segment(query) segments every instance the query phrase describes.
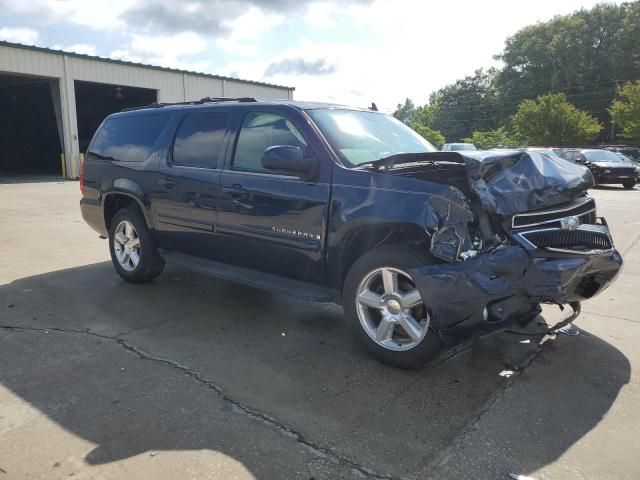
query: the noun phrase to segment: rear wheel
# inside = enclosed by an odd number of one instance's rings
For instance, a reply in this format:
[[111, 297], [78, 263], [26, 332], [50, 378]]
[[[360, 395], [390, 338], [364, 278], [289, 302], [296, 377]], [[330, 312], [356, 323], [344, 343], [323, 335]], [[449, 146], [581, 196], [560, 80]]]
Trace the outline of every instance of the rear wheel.
[[431, 263], [430, 259], [424, 255], [399, 248], [383, 247], [370, 252], [356, 262], [349, 272], [345, 281], [343, 296], [345, 312], [366, 348], [379, 360], [387, 364], [403, 368], [417, 368], [422, 366], [430, 359], [437, 354], [441, 347], [440, 339], [432, 326], [432, 318], [419, 293], [409, 271], [412, 268]]
[[138, 283], [150, 281], [161, 273], [164, 267], [164, 260], [160, 257], [154, 244], [144, 218], [136, 208], [127, 207], [118, 211], [114, 216], [111, 223], [109, 238], [109, 245], [112, 261], [116, 270], [121, 277], [128, 281]]
[[622, 184], [625, 189], [632, 189], [636, 184], [636, 182], [632, 180], [626, 180], [628, 181], [623, 181]]

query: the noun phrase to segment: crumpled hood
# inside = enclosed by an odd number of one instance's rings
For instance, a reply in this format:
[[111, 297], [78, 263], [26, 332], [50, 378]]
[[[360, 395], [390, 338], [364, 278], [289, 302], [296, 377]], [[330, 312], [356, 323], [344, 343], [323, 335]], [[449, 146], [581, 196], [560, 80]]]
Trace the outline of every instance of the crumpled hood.
[[569, 202], [588, 189], [594, 186], [593, 176], [587, 168], [562, 159], [557, 159], [539, 152], [514, 151], [499, 151], [459, 152], [464, 161], [470, 187], [479, 198], [485, 210], [502, 215], [511, 215]]

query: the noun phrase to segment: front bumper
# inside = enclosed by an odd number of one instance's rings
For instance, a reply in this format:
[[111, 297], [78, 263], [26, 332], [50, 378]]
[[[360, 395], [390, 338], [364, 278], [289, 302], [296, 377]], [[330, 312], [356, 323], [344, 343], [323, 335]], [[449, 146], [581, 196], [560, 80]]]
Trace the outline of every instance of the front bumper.
[[607, 287], [618, 273], [622, 265], [622, 258], [615, 249], [578, 254], [563, 252], [553, 252], [541, 249], [532, 251], [518, 245], [502, 246], [463, 262], [424, 266], [412, 270], [411, 274], [424, 301], [431, 311], [433, 324], [445, 342], [460, 337], [500, 329], [514, 323], [527, 323], [539, 313], [541, 303], [565, 304], [584, 300], [592, 297]]
[[593, 173], [595, 180], [597, 184], [617, 184], [629, 181], [637, 182], [638, 178], [638, 174], [634, 173], [630, 173], [622, 174], [614, 172], [609, 173]]

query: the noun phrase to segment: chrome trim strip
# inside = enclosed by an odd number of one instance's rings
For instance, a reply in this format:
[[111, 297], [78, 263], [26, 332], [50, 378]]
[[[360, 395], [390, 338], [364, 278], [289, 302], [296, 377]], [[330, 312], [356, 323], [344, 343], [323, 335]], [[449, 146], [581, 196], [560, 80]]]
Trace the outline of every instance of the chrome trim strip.
[[611, 245], [611, 248], [605, 249], [594, 249], [586, 251], [580, 251], [550, 247], [539, 247], [526, 238], [524, 235], [531, 233], [557, 231], [561, 232], [564, 229], [556, 228], [542, 228], [544, 229], [529, 230], [517, 233], [513, 236], [522, 243], [529, 246], [532, 250], [542, 250], [560, 253], [564, 253], [584, 255], [603, 253], [609, 253], [614, 251], [615, 247], [610, 233], [606, 233], [602, 232], [608, 239]]
[[[583, 201], [577, 204], [573, 204], [565, 208], [552, 210], [542, 210], [540, 211], [517, 214], [512, 217], [511, 228], [525, 228], [528, 226], [533, 226], [537, 224], [520, 225], [516, 227], [514, 223], [516, 218], [523, 217], [535, 216], [540, 215], [548, 215], [552, 214], [565, 212], [576, 209], [584, 205], [588, 202], [594, 202], [594, 207], [593, 211], [595, 211], [595, 202], [593, 198], [587, 195]], [[573, 216], [581, 216], [591, 212], [586, 212], [581, 214]], [[548, 221], [538, 223], [538, 224], [549, 223]], [[551, 221], [551, 222], [560, 220], [559, 219], [555, 219]]]
[[596, 249], [585, 251], [579, 251], [563, 249], [556, 248], [550, 247], [545, 247], [542, 249], [549, 251], [561, 253], [565, 253], [585, 255], [596, 254], [609, 253], [614, 251], [613, 247], [609, 249]]
[[[515, 215], [512, 219], [512, 228], [514, 229], [529, 228], [527, 227], [537, 226], [550, 223], [559, 222], [562, 217], [535, 223], [531, 223], [523, 225], [516, 226], [514, 225]], [[570, 216], [581, 217], [587, 215], [596, 211], [596, 208], [595, 208], [586, 212], [575, 215], [568, 215]]]

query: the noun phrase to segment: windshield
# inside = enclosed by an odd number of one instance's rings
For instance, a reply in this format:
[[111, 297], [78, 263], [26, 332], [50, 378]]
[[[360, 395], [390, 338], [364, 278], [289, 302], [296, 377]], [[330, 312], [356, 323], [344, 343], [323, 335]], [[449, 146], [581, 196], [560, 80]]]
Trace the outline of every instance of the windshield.
[[461, 143], [459, 144], [451, 144], [450, 150], [454, 151], [475, 151], [478, 149], [472, 144], [465, 143]]
[[584, 151], [582, 152], [587, 161], [606, 162], [618, 162], [621, 160], [620, 157], [613, 152], [605, 150], [593, 150], [589, 151]]
[[418, 134], [401, 122], [390, 116], [374, 112], [336, 109], [314, 109], [307, 112], [317, 125], [346, 165], [352, 167], [391, 156], [396, 154], [432, 152], [436, 151], [435, 147]]
[[618, 157], [624, 161], [629, 162], [634, 162], [631, 158], [619, 152], [615, 152], [615, 153]]

